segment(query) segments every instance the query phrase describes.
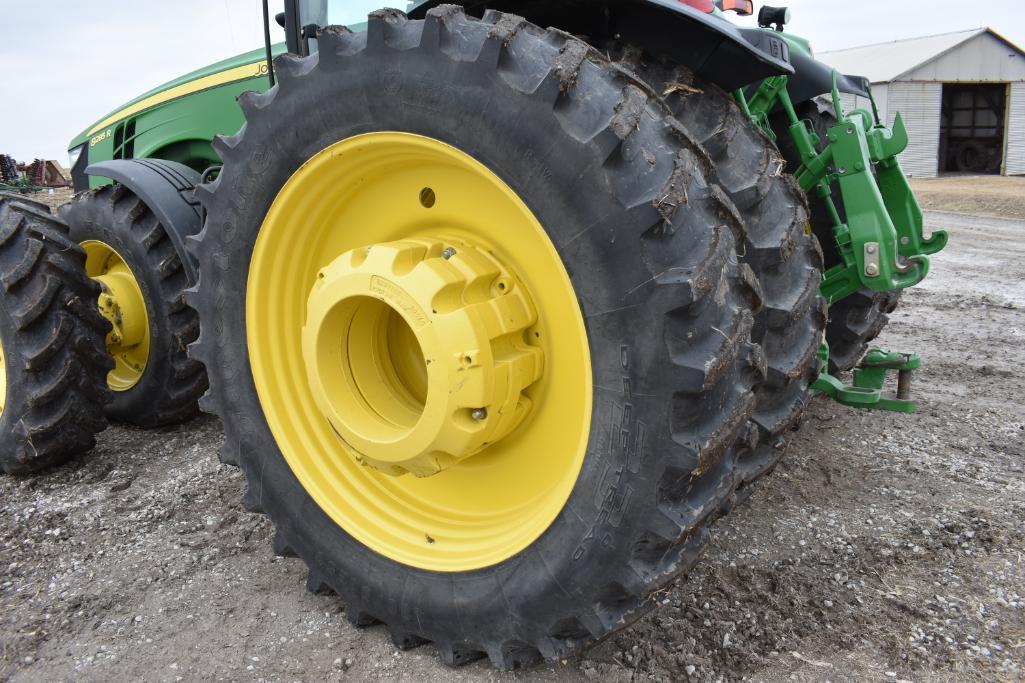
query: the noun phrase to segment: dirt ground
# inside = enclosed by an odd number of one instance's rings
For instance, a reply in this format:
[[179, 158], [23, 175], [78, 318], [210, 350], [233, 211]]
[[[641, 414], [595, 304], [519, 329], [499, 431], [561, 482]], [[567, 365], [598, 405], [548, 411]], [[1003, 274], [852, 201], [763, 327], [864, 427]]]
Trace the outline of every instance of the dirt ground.
[[1025, 676], [1025, 405], [1021, 397], [1025, 360], [1025, 222], [930, 213], [929, 226], [951, 228], [951, 246], [934, 260], [933, 273], [924, 285], [907, 293], [881, 343], [922, 352], [925, 366], [915, 381], [921, 412], [911, 416], [853, 411], [817, 398], [781, 465], [732, 516], [719, 522], [703, 563], [663, 595], [663, 608], [578, 658], [510, 675], [493, 672], [485, 661], [454, 670], [443, 667], [430, 646], [399, 654], [381, 627], [358, 630], [347, 623], [339, 599], [308, 594], [302, 561], [272, 556], [270, 523], [241, 509], [242, 475], [216, 461], [221, 427], [212, 417], [158, 433], [111, 427], [91, 455], [39, 478], [0, 478], [0, 680], [186, 680], [608, 680], [912, 681], [1017, 680]]
[[977, 176], [953, 175], [940, 178], [912, 181], [913, 188], [924, 208], [949, 211], [986, 216], [1005, 217], [1025, 220], [1025, 177]]
[[60, 187], [56, 188], [50, 188], [30, 194], [34, 200], [47, 204], [54, 211], [64, 204], [72, 200], [74, 196], [74, 190], [70, 187]]

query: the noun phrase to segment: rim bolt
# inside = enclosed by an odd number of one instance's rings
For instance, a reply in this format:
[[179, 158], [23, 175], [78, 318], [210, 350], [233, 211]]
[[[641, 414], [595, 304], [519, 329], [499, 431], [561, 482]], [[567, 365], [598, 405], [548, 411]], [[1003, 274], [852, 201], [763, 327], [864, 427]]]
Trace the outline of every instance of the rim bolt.
[[444, 259], [448, 260], [455, 256], [457, 252], [454, 248], [448, 247], [443, 251], [442, 255]]
[[474, 420], [479, 421], [485, 420], [488, 416], [488, 412], [487, 408], [477, 408], [472, 411], [471, 416]]

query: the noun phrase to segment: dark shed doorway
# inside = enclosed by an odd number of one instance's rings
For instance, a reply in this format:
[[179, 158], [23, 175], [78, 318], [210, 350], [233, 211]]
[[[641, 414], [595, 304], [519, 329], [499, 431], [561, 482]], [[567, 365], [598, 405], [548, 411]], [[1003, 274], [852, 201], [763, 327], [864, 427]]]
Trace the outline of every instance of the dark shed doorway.
[[1007, 84], [944, 84], [943, 90], [940, 140], [940, 173], [1000, 174], [1003, 166], [1004, 144], [1006, 122]]

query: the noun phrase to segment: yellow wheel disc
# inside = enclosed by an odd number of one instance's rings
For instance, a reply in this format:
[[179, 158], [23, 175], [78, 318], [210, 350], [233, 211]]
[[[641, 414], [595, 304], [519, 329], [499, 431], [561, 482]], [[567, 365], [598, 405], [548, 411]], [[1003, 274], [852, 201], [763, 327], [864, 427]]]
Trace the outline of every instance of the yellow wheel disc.
[[497, 564], [528, 547], [548, 528], [566, 504], [582, 467], [591, 422], [592, 376], [585, 326], [571, 281], [547, 233], [521, 199], [496, 175], [467, 154], [436, 140], [408, 133], [365, 134], [334, 144], [311, 158], [287, 181], [268, 212], [255, 245], [247, 285], [248, 350], [254, 381], [266, 420], [290, 468], [319, 507], [350, 535], [380, 554], [406, 565], [437, 571], [467, 571]]
[[106, 344], [108, 352], [115, 359], [115, 367], [108, 375], [108, 386], [114, 391], [123, 392], [134, 388], [143, 376], [149, 359], [150, 343], [150, 327], [143, 294], [137, 280], [124, 259], [114, 248], [100, 241], [90, 240], [81, 244], [86, 253], [86, 273], [99, 283], [102, 289], [98, 302], [101, 314], [112, 324], [112, 330], [107, 337]]
[[5, 407], [7, 390], [7, 374], [6, 361], [2, 341], [0, 339], [0, 415], [2, 415]]

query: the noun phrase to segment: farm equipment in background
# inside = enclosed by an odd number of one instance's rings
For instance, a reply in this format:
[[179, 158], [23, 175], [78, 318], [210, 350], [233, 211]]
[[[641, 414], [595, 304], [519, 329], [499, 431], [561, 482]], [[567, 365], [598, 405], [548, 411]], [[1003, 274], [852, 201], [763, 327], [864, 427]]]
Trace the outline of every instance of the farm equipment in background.
[[0, 191], [25, 193], [38, 191], [50, 188], [69, 187], [71, 184], [63, 169], [54, 161], [35, 159], [31, 164], [23, 165], [19, 164], [11, 157], [7, 155], [0, 155]]
[[36, 159], [26, 167], [26, 175], [34, 185], [44, 188], [50, 188], [69, 187], [71, 183], [63, 168], [56, 161], [50, 160]]
[[[896, 159], [907, 139], [899, 116], [890, 129], [872, 112], [842, 110], [840, 91], [872, 97], [867, 84], [817, 63], [805, 41], [782, 31], [788, 11], [764, 6], [759, 29], [740, 29], [723, 12], [753, 13], [750, 0], [610, 0], [603, 2], [509, 0], [496, 10], [484, 1], [374, 11], [364, 24], [347, 2], [304, 0], [285, 4], [285, 45], [271, 45], [271, 18], [264, 2], [265, 47], [185, 76], [139, 97], [84, 131], [70, 146], [77, 199], [63, 210], [68, 258], [60, 262], [66, 290], [83, 294], [51, 301], [52, 328], [76, 335], [81, 376], [63, 375], [92, 410], [76, 428], [83, 447], [107, 417], [141, 426], [175, 425], [202, 409], [221, 415], [226, 435], [222, 461], [242, 468], [248, 480], [245, 508], [268, 514], [276, 526], [274, 550], [306, 561], [311, 591], [340, 593], [354, 625], [384, 622], [400, 649], [432, 642], [450, 665], [486, 656], [500, 669], [565, 657], [642, 616], [658, 590], [695, 564], [715, 519], [729, 511], [778, 462], [814, 388], [856, 407], [909, 411], [914, 355], [871, 351], [846, 387], [832, 375], [859, 362], [902, 289], [920, 282], [946, 234], [922, 235], [922, 215]], [[0, 242], [0, 273], [8, 290], [0, 310], [0, 419], [5, 436], [21, 429], [9, 407], [20, 401], [48, 407], [58, 393], [23, 397], [9, 376], [43, 387], [54, 379], [34, 371], [29, 332], [14, 294], [34, 291], [16, 257], [20, 248], [56, 264], [31, 240]], [[69, 457], [68, 442], [49, 449], [0, 451], [0, 466], [19, 473]], [[32, 230], [24, 218], [61, 226], [36, 206], [6, 203], [0, 235]], [[71, 433], [65, 410], [39, 433]], [[881, 393], [890, 371], [899, 373], [897, 397]], [[46, 338], [67, 354], [65, 336]]]
[[8, 155], [0, 155], [0, 191], [23, 193], [37, 191], [42, 188], [41, 184], [34, 184], [30, 175], [19, 169], [16, 161]]
[[0, 155], [0, 180], [5, 184], [9, 184], [13, 185], [19, 179], [21, 175], [17, 168], [17, 164], [15, 160], [8, 155]]

